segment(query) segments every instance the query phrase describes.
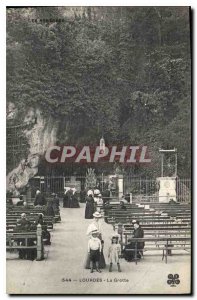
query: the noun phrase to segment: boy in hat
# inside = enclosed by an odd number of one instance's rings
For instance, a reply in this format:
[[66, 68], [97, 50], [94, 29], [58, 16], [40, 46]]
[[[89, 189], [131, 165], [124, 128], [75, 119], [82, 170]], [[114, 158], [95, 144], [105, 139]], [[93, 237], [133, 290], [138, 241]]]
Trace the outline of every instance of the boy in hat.
[[118, 271], [119, 272], [121, 272], [119, 260], [119, 257], [121, 253], [121, 247], [119, 243], [119, 233], [118, 235], [117, 233], [113, 235], [111, 239], [111, 244], [108, 251], [108, 256], [110, 263], [109, 272], [112, 272], [112, 267], [113, 263], [117, 263]]
[[90, 263], [91, 271], [89, 272], [93, 273], [94, 265], [96, 265], [96, 271], [100, 273], [102, 271], [99, 268], [99, 262], [102, 248], [101, 244], [101, 240], [98, 238], [98, 234], [99, 234], [98, 230], [93, 230], [92, 233], [91, 237], [88, 242], [88, 252], [90, 256]]

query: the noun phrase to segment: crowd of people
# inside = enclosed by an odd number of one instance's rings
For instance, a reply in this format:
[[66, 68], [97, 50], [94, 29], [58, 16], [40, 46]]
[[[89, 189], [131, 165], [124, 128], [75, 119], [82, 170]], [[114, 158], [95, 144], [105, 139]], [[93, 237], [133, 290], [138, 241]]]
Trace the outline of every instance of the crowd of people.
[[[85, 201], [85, 219], [92, 219], [92, 222], [88, 226], [87, 230], [88, 244], [88, 249], [85, 264], [85, 268], [90, 270], [91, 274], [95, 270], [99, 272], [106, 267], [105, 257], [103, 251], [104, 247], [104, 243], [101, 218], [103, 217], [100, 211], [100, 208], [103, 204], [110, 208], [110, 191], [107, 189], [101, 193], [99, 189], [92, 189], [87, 191], [87, 193], [84, 197]], [[120, 263], [120, 257], [124, 258], [128, 263], [136, 259], [135, 254], [135, 250], [137, 246], [137, 259], [141, 258], [143, 254], [144, 242], [133, 242], [131, 238], [143, 238], [144, 234], [143, 230], [137, 220], [133, 220], [134, 230], [129, 240], [128, 238], [128, 244], [123, 247], [120, 244], [120, 235], [116, 232], [112, 235], [110, 246], [108, 250], [109, 272], [112, 272], [113, 266], [116, 263], [118, 272], [121, 272]], [[47, 216], [55, 216], [58, 211], [59, 213], [60, 202], [59, 197], [54, 192], [47, 200], [43, 193], [38, 189], [35, 196], [34, 205], [36, 207], [43, 207], [44, 209], [43, 213], [38, 213], [36, 220], [32, 223], [29, 221], [25, 213], [21, 213], [21, 217], [17, 222], [16, 231], [26, 231], [34, 229], [34, 231], [39, 223], [42, 227], [43, 243], [49, 245], [51, 244], [51, 238], [50, 233], [47, 229], [47, 226], [44, 221], [44, 214]], [[63, 203], [63, 208], [79, 208], [79, 194], [75, 188], [66, 187], [64, 188]], [[35, 250], [19, 249], [19, 257], [22, 259], [35, 259], [36, 255]], [[123, 196], [120, 200], [120, 209], [127, 210], [128, 199]], [[26, 204], [21, 197], [19, 202], [19, 206], [26, 206]], [[29, 246], [33, 245], [34, 241], [29, 239], [28, 243]], [[22, 244], [25, 240], [17, 241]]]
[[[85, 268], [90, 270], [91, 274], [95, 270], [100, 273], [102, 269], [106, 267], [105, 259], [103, 252], [104, 244], [101, 221], [102, 217], [100, 212], [100, 208], [103, 204], [109, 207], [110, 203], [109, 199], [111, 194], [104, 193], [104, 200], [102, 199], [102, 195], [98, 189], [93, 190], [88, 190], [86, 198], [85, 219], [94, 219], [89, 225], [87, 230], [88, 242], [88, 251], [86, 260], [85, 264]], [[120, 257], [124, 258], [128, 263], [136, 259], [135, 254], [135, 250], [137, 246], [137, 259], [141, 258], [143, 254], [144, 242], [133, 242], [131, 238], [143, 238], [144, 234], [143, 230], [137, 220], [133, 220], [134, 229], [132, 234], [127, 245], [125, 245], [123, 251], [121, 251], [120, 239], [120, 235], [116, 232], [112, 235], [111, 240], [111, 244], [108, 250], [109, 272], [112, 272], [113, 264], [117, 264], [118, 272], [121, 272], [120, 261]], [[129, 199], [124, 196], [120, 199], [120, 209], [127, 210], [126, 204], [129, 204]]]
[[[134, 229], [129, 240], [129, 242], [124, 248], [121, 253], [120, 235], [115, 231], [111, 238], [111, 244], [108, 250], [109, 272], [112, 272], [113, 264], [117, 264], [118, 272], [121, 272], [120, 261], [120, 257], [124, 258], [128, 262], [130, 262], [141, 258], [143, 254], [144, 242], [133, 242], [132, 238], [143, 238], [144, 234], [143, 230], [137, 220], [133, 220]], [[87, 232], [88, 240], [88, 250], [87, 257], [85, 263], [85, 268], [90, 270], [91, 274], [95, 270], [100, 273], [106, 266], [105, 260], [103, 252], [104, 247], [104, 243], [102, 231], [102, 227], [101, 222], [102, 216], [100, 212], [97, 211], [93, 213], [93, 220], [88, 226]], [[137, 247], [137, 257], [135, 257], [135, 251]]]
[[[102, 234], [102, 227], [100, 221], [102, 217], [102, 216], [99, 212], [95, 212], [93, 215], [94, 219], [92, 223], [88, 225], [87, 233], [88, 239], [89, 237], [88, 244], [88, 252], [85, 264], [85, 268], [90, 270], [91, 273], [93, 273], [95, 269], [97, 272], [101, 273], [101, 269], [104, 269], [106, 266], [106, 264], [103, 252], [104, 244], [104, 242]], [[110, 263], [109, 272], [112, 272], [112, 267], [113, 263], [117, 263], [118, 271], [121, 272], [120, 264], [119, 260], [121, 253], [121, 247], [119, 241], [119, 234], [116, 233], [115, 232], [111, 238], [111, 244], [108, 250], [108, 258]]]

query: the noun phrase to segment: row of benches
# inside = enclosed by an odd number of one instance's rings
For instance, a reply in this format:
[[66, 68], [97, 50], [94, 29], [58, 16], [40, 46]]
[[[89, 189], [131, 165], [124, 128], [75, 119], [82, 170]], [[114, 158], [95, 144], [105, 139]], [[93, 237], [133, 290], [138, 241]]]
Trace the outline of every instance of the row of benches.
[[[26, 252], [34, 250], [36, 251], [37, 260], [40, 260], [44, 258], [43, 231], [45, 229], [51, 231], [55, 222], [59, 222], [61, 219], [59, 213], [54, 216], [48, 216], [44, 215], [45, 211], [45, 207], [20, 207], [12, 206], [7, 208], [6, 217], [6, 251], [15, 250], [25, 250]], [[26, 231], [20, 231], [16, 230], [17, 222], [21, 217], [21, 213], [25, 213], [28, 221], [29, 220], [31, 224], [30, 230]], [[39, 213], [43, 213], [43, 220], [45, 224], [41, 226], [39, 223], [36, 227], [36, 221]]]
[[191, 248], [191, 210], [190, 205], [186, 204], [182, 205], [177, 204], [151, 203], [147, 206], [147, 203], [138, 205], [136, 204], [129, 204], [123, 205], [127, 208], [122, 209], [118, 203], [110, 203], [107, 207], [103, 207], [105, 220], [107, 223], [111, 223], [116, 231], [120, 234], [122, 251], [127, 244], [133, 230], [132, 220], [137, 219], [140, 223], [141, 226], [144, 231], [144, 239], [132, 239], [132, 243], [136, 243], [136, 247], [133, 249], [129, 249], [126, 251], [134, 251], [134, 259], [137, 264], [137, 254], [139, 249], [137, 249], [137, 243], [142, 241], [146, 243], [143, 251], [162, 250], [162, 259], [164, 259], [167, 264], [167, 258], [171, 250], [182, 250], [189, 251]]
[[174, 237], [168, 236], [164, 237], [154, 237], [136, 238], [132, 238], [132, 242], [136, 244], [134, 249], [128, 249], [125, 251], [134, 251], [134, 260], [137, 265], [137, 263], [138, 259], [137, 254], [139, 250], [136, 245], [140, 242], [142, 242], [146, 243], [144, 248], [143, 249], [143, 253], [146, 251], [155, 251], [161, 250], [162, 252], [162, 259], [163, 261], [165, 257], [165, 263], [167, 263], [167, 260], [168, 256], [171, 256], [171, 251], [178, 251], [182, 250], [189, 251], [191, 248], [191, 238], [189, 237]]

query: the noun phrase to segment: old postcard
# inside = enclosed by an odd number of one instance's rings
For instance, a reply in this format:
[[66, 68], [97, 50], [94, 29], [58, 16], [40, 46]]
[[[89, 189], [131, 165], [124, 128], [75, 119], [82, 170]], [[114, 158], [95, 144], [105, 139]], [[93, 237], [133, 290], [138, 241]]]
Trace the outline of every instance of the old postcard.
[[191, 204], [191, 28], [191, 7], [152, 6], [148, 7], [73, 6], [33, 6], [29, 7], [6, 7], [7, 61], [7, 113], [6, 117], [7, 157], [6, 224], [6, 238], [7, 294], [44, 294], [111, 295], [191, 294]]

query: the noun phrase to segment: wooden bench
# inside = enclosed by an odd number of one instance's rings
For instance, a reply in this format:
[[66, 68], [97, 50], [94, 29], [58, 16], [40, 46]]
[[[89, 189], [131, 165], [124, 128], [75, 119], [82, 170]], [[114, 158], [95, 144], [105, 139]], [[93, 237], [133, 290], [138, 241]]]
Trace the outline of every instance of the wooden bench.
[[[42, 260], [44, 257], [44, 249], [42, 237], [42, 227], [41, 225], [37, 225], [37, 230], [35, 231], [30, 231], [22, 232], [24, 231], [18, 232], [6, 233], [6, 251], [11, 250], [18, 249], [16, 250], [25, 249], [27, 250], [36, 249], [37, 256], [36, 260]], [[17, 245], [13, 242], [17, 241], [20, 241], [23, 240], [25, 241], [24, 245]], [[29, 240], [37, 242], [33, 245], [28, 245], [28, 240]]]
[[[38, 215], [39, 213], [43, 213], [45, 216], [46, 211], [46, 207], [27, 207], [29, 208], [23, 207], [12, 207], [12, 209], [8, 209], [6, 213], [7, 216], [19, 215], [20, 214], [21, 216], [21, 213], [32, 214]], [[54, 217], [54, 221], [56, 222], [60, 222], [61, 221], [61, 217], [59, 213], [56, 212]]]
[[[149, 230], [144, 230], [144, 237], [167, 237], [165, 236], [174, 237], [191, 237], [191, 230], [161, 230], [163, 231], [156, 229], [152, 229], [151, 231]], [[128, 240], [129, 239], [127, 238], [131, 236], [131, 232], [125, 231], [124, 230], [121, 234], [121, 238], [122, 242], [124, 239], [126, 244]]]
[[[158, 231], [162, 232], [167, 231], [175, 231], [179, 230], [184, 231], [191, 231], [191, 226], [187, 225], [186, 227], [185, 224], [171, 223], [173, 224], [160, 224], [157, 226], [152, 225], [154, 224], [142, 224], [141, 227], [144, 231]], [[114, 230], [118, 230], [120, 232], [133, 232], [134, 229], [133, 224], [125, 224], [119, 223], [114, 225]]]
[[[141, 225], [148, 224], [153, 224], [158, 226], [164, 224], [171, 224], [176, 223], [176, 220], [172, 218], [160, 218], [156, 219], [152, 218], [148, 219], [144, 217], [145, 218], [140, 217], [142, 218], [138, 218], [138, 222], [139, 221]], [[107, 219], [108, 223], [113, 225], [120, 222], [124, 222], [132, 224], [133, 218], [133, 217], [128, 216], [126, 217], [112, 217]], [[190, 219], [184, 219], [186, 220], [181, 220], [181, 223], [187, 225], [189, 224]]]
[[[12, 216], [6, 216], [6, 228], [10, 229], [15, 228], [17, 224], [17, 220], [20, 219], [20, 215], [14, 215]], [[45, 224], [46, 222], [47, 228], [48, 230], [52, 230], [53, 228], [54, 218], [49, 216], [44, 216], [44, 219], [43, 217]], [[27, 220], [28, 220], [33, 224], [37, 219], [37, 215], [27, 215]]]
[[[172, 229], [176, 230], [177, 229], [188, 229], [186, 230], [190, 229], [191, 231], [191, 226], [187, 225], [186, 225], [183, 223], [173, 223], [171, 224], [159, 224], [161, 225], [157, 226], [157, 230], [159, 228], [160, 230], [164, 230], [164, 229], [168, 230]], [[123, 229], [129, 230], [133, 230], [134, 229], [133, 224], [121, 224], [117, 224], [117, 226], [119, 225], [120, 227], [120, 225], [124, 228]], [[154, 225], [148, 224], [144, 224], [140, 226], [143, 227], [141, 228], [148, 230], [152, 230], [152, 228], [156, 228], [152, 226]]]
[[[173, 237], [167, 236], [165, 237], [157, 237], [137, 238], [132, 238], [132, 242], [136, 243], [135, 244], [135, 248], [133, 249], [128, 249], [125, 251], [134, 251], [134, 260], [136, 264], [138, 260], [137, 255], [138, 251], [142, 250], [143, 249], [137, 249], [137, 242], [155, 242], [153, 243], [157, 245], [157, 247], [148, 247], [146, 244], [143, 250], [143, 252], [146, 251], [162, 250], [162, 259], [163, 261], [165, 257], [165, 261], [167, 264], [167, 259], [169, 255], [169, 250], [178, 250], [176, 251], [185, 250], [191, 250], [191, 238], [189, 237]], [[126, 245], [124, 244], [123, 244], [121, 245]]]

